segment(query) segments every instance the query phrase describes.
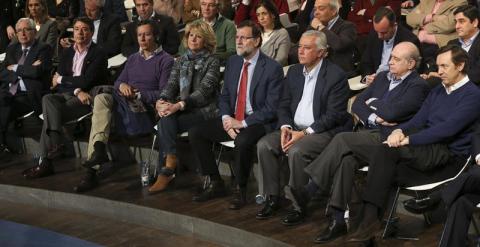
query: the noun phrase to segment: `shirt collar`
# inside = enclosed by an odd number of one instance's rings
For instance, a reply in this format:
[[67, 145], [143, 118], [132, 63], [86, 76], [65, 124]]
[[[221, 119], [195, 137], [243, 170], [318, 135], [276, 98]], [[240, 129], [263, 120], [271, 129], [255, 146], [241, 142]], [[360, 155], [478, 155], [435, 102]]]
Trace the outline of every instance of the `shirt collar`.
[[304, 76], [310, 80], [311, 79], [317, 77], [321, 67], [323, 63], [323, 59], [322, 58], [319, 62], [310, 72], [308, 71], [307, 70], [306, 66], [304, 66], [303, 71]]
[[339, 15], [337, 15], [337, 16], [328, 22], [327, 27], [329, 31], [336, 22], [339, 18]]
[[463, 79], [453, 85], [448, 87], [443, 84], [442, 82], [442, 84], [445, 89], [447, 94], [449, 95], [450, 94], [454, 91], [460, 88], [470, 81], [469, 77], [467, 76], [466, 75]]
[[217, 14], [217, 16], [210, 22], [206, 20], [203, 18], [201, 19], [204, 21], [209, 24], [209, 25], [213, 27], [217, 22], [220, 18], [221, 16], [221, 14]]
[[[150, 17], [148, 18], [151, 19], [155, 16], [155, 11], [152, 11], [152, 13]], [[139, 16], [138, 15], [138, 20], [141, 21], [142, 21], [141, 17]]]
[[408, 72], [404, 74], [404, 75], [399, 78], [394, 78], [393, 73], [392, 75], [389, 71], [387, 74], [387, 77], [390, 81], [392, 83], [399, 83], [401, 82], [412, 73], [412, 71], [408, 71]]
[[471, 46], [473, 42], [478, 35], [480, 31], [478, 29], [477, 32], [469, 39], [465, 42], [462, 38], [458, 38], [460, 43], [462, 47], [463, 47], [467, 46], [465, 47]]
[[260, 48], [259, 50], [258, 48], [254, 56], [249, 60], [244, 59], [244, 63], [249, 61], [250, 65], [255, 65], [258, 60], [260, 52]]
[[[76, 42], [73, 46], [73, 48], [75, 51], [76, 52], [80, 53], [79, 49], [78, 51], [78, 46]], [[85, 48], [84, 52], [88, 51], [88, 50], [90, 47], [93, 41], [91, 40], [86, 47], [86, 50]]]
[[396, 25], [394, 34], [391, 39], [388, 40], [384, 40], [384, 44], [386, 44], [393, 45], [398, 29], [398, 25], [397, 27]]
[[152, 52], [153, 53], [148, 56], [149, 57], [145, 56], [144, 49], [143, 51], [140, 47], [139, 51], [140, 55], [146, 60], [148, 60], [155, 56], [161, 52], [163, 50], [161, 44], [157, 49]]

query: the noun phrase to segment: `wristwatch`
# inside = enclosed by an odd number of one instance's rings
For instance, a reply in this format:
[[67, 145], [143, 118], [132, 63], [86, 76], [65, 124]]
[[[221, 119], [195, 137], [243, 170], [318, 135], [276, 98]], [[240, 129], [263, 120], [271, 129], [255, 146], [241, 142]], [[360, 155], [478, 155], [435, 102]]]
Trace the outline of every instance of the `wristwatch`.
[[303, 130], [302, 131], [305, 136], [310, 134], [307, 132], [307, 129], [305, 129]]

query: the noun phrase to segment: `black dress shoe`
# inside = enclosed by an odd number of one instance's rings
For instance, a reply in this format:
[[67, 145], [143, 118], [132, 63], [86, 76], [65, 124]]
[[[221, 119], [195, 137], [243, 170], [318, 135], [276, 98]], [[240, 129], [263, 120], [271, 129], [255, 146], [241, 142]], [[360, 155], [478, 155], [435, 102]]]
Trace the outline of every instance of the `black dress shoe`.
[[305, 217], [305, 213], [301, 211], [293, 210], [287, 214], [282, 220], [282, 224], [289, 226], [292, 226], [297, 225], [303, 222]]
[[287, 185], [287, 186], [284, 187], [285, 197], [291, 201], [293, 206], [296, 211], [302, 212], [306, 212], [306, 208], [308, 203], [310, 200], [307, 193], [304, 188], [296, 189], [295, 189]]
[[40, 159], [38, 164], [35, 166], [26, 170], [22, 173], [24, 177], [28, 179], [32, 179], [44, 177], [55, 174], [54, 173], [54, 168], [50, 160], [46, 159]]
[[86, 168], [90, 168], [96, 165], [101, 165], [110, 161], [108, 155], [106, 151], [106, 146], [103, 142], [97, 141], [94, 144], [94, 150], [91, 156], [91, 158], [83, 163], [82, 166]]
[[48, 151], [46, 159], [52, 160], [60, 157], [64, 155], [65, 151], [65, 145], [63, 144], [54, 144]]
[[327, 228], [315, 238], [314, 242], [317, 243], [326, 243], [334, 240], [339, 237], [344, 235], [347, 234], [347, 226], [345, 222], [337, 222], [335, 219], [331, 220]]
[[223, 180], [218, 180], [220, 181], [211, 181], [211, 182], [206, 188], [201, 190], [197, 195], [193, 196], [192, 200], [196, 202], [204, 202], [215, 198], [222, 197], [226, 195], [226, 191], [225, 186]]
[[375, 237], [376, 232], [381, 228], [381, 224], [380, 221], [376, 220], [370, 224], [366, 226], [365, 226], [361, 224], [355, 233], [351, 234], [349, 237], [348, 242], [367, 242], [371, 240]]
[[414, 199], [414, 198], [407, 200], [403, 202], [404, 206], [405, 209], [409, 212], [415, 214], [422, 214], [435, 209], [440, 204], [441, 198], [439, 197], [425, 197], [427, 198], [418, 199]]
[[233, 198], [230, 202], [229, 209], [234, 210], [238, 210], [245, 206], [247, 204], [246, 195], [246, 189], [242, 188], [244, 189], [235, 189], [233, 192]]
[[276, 211], [280, 208], [279, 201], [279, 197], [277, 196], [268, 196], [263, 208], [259, 211], [258, 211], [256, 215], [256, 219], [267, 219], [272, 217]]
[[92, 169], [88, 169], [87, 174], [85, 176], [78, 185], [73, 188], [73, 190], [77, 193], [82, 193], [93, 189], [98, 186], [98, 179], [96, 173], [96, 171]]

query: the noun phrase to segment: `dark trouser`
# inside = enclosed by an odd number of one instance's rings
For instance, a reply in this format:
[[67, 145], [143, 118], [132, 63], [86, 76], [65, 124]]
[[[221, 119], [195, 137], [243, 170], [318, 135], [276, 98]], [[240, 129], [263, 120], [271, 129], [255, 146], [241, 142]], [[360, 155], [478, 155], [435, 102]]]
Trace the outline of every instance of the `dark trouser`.
[[6, 97], [0, 97], [0, 144], [5, 144], [5, 133], [7, 132], [9, 123], [17, 118], [22, 116], [33, 110], [32, 103], [28, 97], [26, 93], [18, 93], [14, 96]]
[[454, 176], [464, 163], [451, 161], [457, 161], [445, 145], [440, 144], [436, 144], [416, 146], [408, 146], [397, 148], [390, 148], [384, 144], [377, 145], [359, 146], [352, 146], [354, 153], [361, 153], [369, 155], [369, 168], [366, 186], [363, 195], [363, 200], [383, 209], [386, 201], [393, 186], [397, 185], [402, 186], [412, 186], [440, 181]]
[[442, 190], [442, 198], [449, 209], [442, 236], [439, 246], [443, 247], [452, 246], [467, 246], [467, 239], [469, 226], [477, 204], [480, 203], [480, 167], [475, 165], [468, 172], [461, 175]]
[[[290, 174], [289, 181], [289, 185], [294, 188], [298, 188], [304, 186], [308, 181], [308, 177], [304, 170], [305, 167], [314, 159], [319, 155], [328, 144], [333, 137], [327, 133], [320, 133], [306, 136], [295, 143], [287, 152], [287, 157]], [[282, 164], [281, 160], [285, 155], [281, 149], [280, 138], [280, 131], [276, 131], [263, 137], [257, 144], [257, 149], [259, 165], [263, 175], [263, 184], [264, 192], [268, 195], [279, 195], [280, 189], [280, 173]]]
[[201, 113], [178, 112], [167, 117], [162, 117], [158, 122], [158, 131], [157, 131], [159, 147], [159, 163], [161, 166], [164, 162], [164, 157], [168, 154], [176, 154], [176, 144], [177, 134], [187, 131], [194, 126], [205, 121], [205, 120]]
[[[189, 132], [189, 139], [194, 152], [199, 160], [201, 171], [203, 175], [213, 175], [219, 173], [216, 164], [214, 154], [212, 150], [212, 143], [227, 141], [231, 140], [230, 136], [224, 131], [221, 119], [217, 118], [209, 120], [194, 127]], [[234, 141], [234, 159], [233, 168], [237, 184], [241, 187], [245, 187], [249, 176], [253, 161], [255, 146], [258, 140], [266, 133], [263, 125], [253, 125], [241, 130]]]
[[352, 188], [356, 171], [367, 161], [368, 157], [359, 156], [355, 156], [348, 144], [361, 145], [380, 144], [380, 134], [378, 130], [362, 130], [358, 132], [345, 132], [337, 134], [319, 156], [305, 168], [305, 171], [317, 185], [322, 193], [330, 195], [329, 205], [345, 211], [351, 197]]
[[[58, 94], [51, 94], [45, 95], [42, 99], [43, 116], [44, 120], [40, 140], [40, 157], [47, 157], [48, 149], [53, 145], [60, 144], [61, 140], [60, 138], [63, 126], [64, 123], [75, 119], [84, 115], [91, 111], [91, 106], [82, 104], [78, 98], [70, 93]], [[53, 139], [50, 132], [56, 132]]]

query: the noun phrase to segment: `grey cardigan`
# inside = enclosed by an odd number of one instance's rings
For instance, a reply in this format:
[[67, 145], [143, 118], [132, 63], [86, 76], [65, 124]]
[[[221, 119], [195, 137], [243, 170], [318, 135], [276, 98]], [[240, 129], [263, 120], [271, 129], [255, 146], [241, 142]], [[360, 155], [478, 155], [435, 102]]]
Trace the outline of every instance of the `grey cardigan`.
[[291, 43], [289, 35], [285, 28], [281, 28], [273, 31], [270, 38], [267, 42], [262, 43], [261, 51], [279, 63], [283, 66], [286, 66], [288, 62], [288, 54], [291, 47]]

